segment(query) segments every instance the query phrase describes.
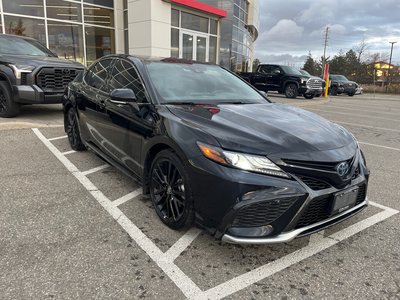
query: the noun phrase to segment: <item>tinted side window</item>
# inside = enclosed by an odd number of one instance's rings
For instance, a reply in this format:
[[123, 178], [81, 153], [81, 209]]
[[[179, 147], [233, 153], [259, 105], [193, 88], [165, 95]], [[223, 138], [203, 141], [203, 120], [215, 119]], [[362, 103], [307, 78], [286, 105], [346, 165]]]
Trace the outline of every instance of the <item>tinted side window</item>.
[[272, 66], [268, 65], [264, 65], [260, 66], [259, 72], [262, 73], [268, 74], [271, 73]]
[[132, 63], [124, 60], [117, 60], [113, 68], [111, 73], [111, 77], [109, 83], [110, 89], [112, 90], [120, 88], [128, 88], [133, 90], [136, 96], [138, 102], [147, 102], [145, 91], [140, 79]]
[[85, 77], [85, 82], [86, 80], [87, 84], [97, 89], [100, 89], [105, 90], [105, 82], [111, 65], [112, 59], [106, 59], [99, 61], [92, 66], [88, 72]]

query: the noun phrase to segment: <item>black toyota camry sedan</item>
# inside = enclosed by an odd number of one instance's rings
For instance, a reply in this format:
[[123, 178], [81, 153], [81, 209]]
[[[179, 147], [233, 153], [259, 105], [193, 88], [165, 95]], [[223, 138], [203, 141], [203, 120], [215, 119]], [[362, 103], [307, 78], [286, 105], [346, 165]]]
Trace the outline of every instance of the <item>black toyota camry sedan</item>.
[[287, 105], [272, 103], [265, 96], [234, 74], [219, 66], [176, 59], [149, 59], [130, 56], [112, 55], [100, 59], [68, 86], [64, 99], [65, 129], [72, 148], [76, 150], [90, 149], [117, 168], [142, 184], [144, 193], [149, 194], [156, 212], [163, 223], [174, 229], [188, 228], [195, 222], [218, 238], [231, 243], [251, 243], [255, 244], [285, 242], [317, 231], [347, 219], [367, 206], [367, 187], [369, 174], [364, 157], [354, 136], [342, 127], [310, 112]]

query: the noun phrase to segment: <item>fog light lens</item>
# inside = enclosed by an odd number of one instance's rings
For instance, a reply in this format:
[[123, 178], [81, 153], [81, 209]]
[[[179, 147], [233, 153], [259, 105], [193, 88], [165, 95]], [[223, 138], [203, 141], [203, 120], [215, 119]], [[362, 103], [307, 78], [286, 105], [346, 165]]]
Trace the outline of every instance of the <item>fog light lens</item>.
[[264, 225], [266, 226], [252, 227], [232, 227], [228, 229], [229, 233], [235, 236], [240, 237], [262, 237], [270, 235], [273, 231], [273, 226], [269, 225]]

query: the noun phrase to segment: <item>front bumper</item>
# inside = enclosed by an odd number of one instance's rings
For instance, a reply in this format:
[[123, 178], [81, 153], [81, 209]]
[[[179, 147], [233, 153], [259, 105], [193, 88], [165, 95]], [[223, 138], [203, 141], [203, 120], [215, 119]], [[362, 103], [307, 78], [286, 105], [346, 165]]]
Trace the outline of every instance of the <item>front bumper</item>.
[[301, 86], [299, 89], [299, 93], [303, 95], [318, 95], [322, 94], [323, 89], [321, 88], [323, 87], [315, 88], [308, 86]]
[[14, 85], [13, 88], [14, 96], [14, 100], [19, 103], [28, 104], [49, 104], [62, 103], [63, 91], [45, 92], [37, 85]]
[[[366, 207], [368, 203], [366, 196], [368, 184], [369, 172], [360, 161], [360, 155], [356, 155], [354, 159], [354, 166], [359, 166], [352, 169], [349, 182], [338, 187], [333, 184], [321, 188], [318, 176], [315, 183], [306, 182], [304, 178], [293, 174], [291, 179], [268, 176], [225, 167], [214, 163], [204, 158], [198, 158], [191, 161], [192, 166], [191, 177], [195, 183], [192, 193], [194, 195], [195, 207], [199, 224], [206, 228], [217, 238], [229, 243], [262, 244], [287, 242], [301, 236], [307, 235], [340, 222], [356, 214]], [[343, 211], [333, 211], [333, 205], [336, 194], [358, 187], [357, 201]]]

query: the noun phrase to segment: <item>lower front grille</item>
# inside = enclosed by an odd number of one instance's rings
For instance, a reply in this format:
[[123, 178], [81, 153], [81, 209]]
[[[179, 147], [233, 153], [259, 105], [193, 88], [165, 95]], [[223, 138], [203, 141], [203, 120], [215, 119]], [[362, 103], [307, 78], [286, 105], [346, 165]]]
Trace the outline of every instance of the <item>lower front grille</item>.
[[365, 200], [366, 196], [366, 184], [362, 184], [364, 185], [359, 186], [358, 194], [357, 196], [356, 205], [360, 204], [361, 203]]
[[295, 229], [303, 227], [322, 221], [330, 216], [330, 203], [331, 195], [325, 196], [327, 197], [312, 200], [308, 205], [308, 206], [297, 223]]
[[309, 79], [307, 85], [312, 89], [318, 89], [322, 88], [322, 81], [320, 80], [313, 79]]
[[289, 209], [291, 205], [295, 203], [299, 199], [296, 197], [289, 197], [291, 198], [286, 198], [270, 200], [256, 203], [245, 206], [239, 209], [237, 213], [233, 222], [232, 226], [241, 227], [254, 227], [266, 225], [271, 223], [278, 218]]

